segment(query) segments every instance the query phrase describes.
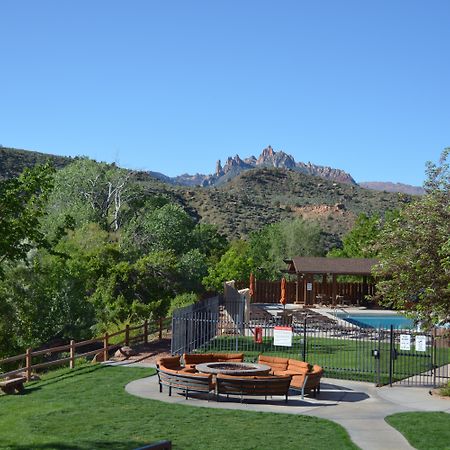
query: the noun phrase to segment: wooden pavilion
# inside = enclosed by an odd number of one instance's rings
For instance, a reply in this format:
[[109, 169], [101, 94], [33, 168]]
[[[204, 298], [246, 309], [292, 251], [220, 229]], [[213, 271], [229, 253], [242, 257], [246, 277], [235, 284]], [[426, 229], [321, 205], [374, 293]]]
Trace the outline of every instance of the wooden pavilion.
[[[371, 275], [371, 268], [379, 262], [375, 259], [357, 258], [300, 257], [294, 257], [296, 258], [284, 260], [288, 267], [284, 272], [293, 275], [297, 277], [296, 284], [295, 303], [303, 303], [306, 305], [312, 305], [316, 303], [347, 304], [359, 303], [366, 295], [373, 292], [374, 285], [368, 283], [368, 279]], [[362, 277], [362, 283], [337, 283], [337, 277], [341, 275], [359, 276]], [[316, 282], [317, 276], [321, 276], [321, 282]]]

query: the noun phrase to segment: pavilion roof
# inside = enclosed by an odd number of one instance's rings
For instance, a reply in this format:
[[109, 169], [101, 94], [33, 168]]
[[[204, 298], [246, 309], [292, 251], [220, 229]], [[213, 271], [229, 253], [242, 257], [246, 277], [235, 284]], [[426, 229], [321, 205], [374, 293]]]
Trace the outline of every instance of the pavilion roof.
[[378, 263], [378, 259], [360, 258], [339, 258], [317, 257], [293, 257], [295, 258], [283, 260], [288, 264], [287, 273], [308, 274], [326, 274], [349, 275], [371, 275], [371, 268]]

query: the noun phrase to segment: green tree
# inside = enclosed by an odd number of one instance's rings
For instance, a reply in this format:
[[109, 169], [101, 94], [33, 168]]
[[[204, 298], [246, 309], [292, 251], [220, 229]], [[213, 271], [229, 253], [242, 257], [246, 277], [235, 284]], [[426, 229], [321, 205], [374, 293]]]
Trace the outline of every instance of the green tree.
[[0, 182], [0, 276], [3, 268], [3, 264], [6, 260], [13, 261], [24, 259], [28, 252], [35, 247], [49, 247], [50, 245], [40, 225], [40, 221], [46, 213], [44, 208], [48, 197], [53, 187], [53, 180], [54, 170], [49, 164], [25, 170], [19, 177]]
[[203, 283], [206, 288], [211, 290], [222, 291], [224, 281], [235, 280], [242, 280], [249, 279], [250, 273], [254, 265], [253, 259], [251, 257], [249, 251], [249, 244], [244, 241], [240, 240], [233, 242], [227, 252], [223, 255], [218, 263], [214, 266], [209, 268], [208, 275], [204, 278]]
[[117, 263], [120, 259], [116, 244], [110, 241], [109, 234], [99, 228], [98, 224], [90, 224], [80, 229], [68, 232], [54, 248], [52, 253], [42, 249], [28, 253], [26, 263], [11, 264], [7, 266], [4, 277], [0, 282], [0, 309], [3, 313], [0, 317], [0, 353], [5, 352], [20, 351], [29, 346], [35, 347], [56, 338], [63, 339], [91, 338], [91, 328], [95, 323], [95, 312], [93, 306], [87, 300], [96, 288], [98, 279], [108, 271], [109, 267]]
[[374, 273], [380, 278], [376, 288], [384, 304], [392, 306], [397, 309], [406, 310], [423, 322], [429, 324], [441, 321], [450, 321], [450, 176], [449, 165], [447, 161], [450, 149], [446, 149], [442, 154], [439, 164], [427, 163], [426, 195], [404, 207], [393, 221], [387, 223], [380, 235], [377, 249], [380, 262], [376, 267]]
[[352, 229], [343, 239], [343, 247], [338, 249], [332, 249], [327, 255], [331, 257], [358, 258], [371, 258], [376, 257], [376, 253], [375, 244], [381, 231], [382, 223], [381, 219], [379, 215], [374, 215], [370, 217], [364, 214], [358, 215], [358, 217]]
[[172, 250], [178, 254], [182, 254], [192, 248], [193, 244], [193, 239], [192, 234], [195, 224], [192, 218], [178, 205], [167, 203], [160, 207], [156, 207], [152, 204], [148, 205], [135, 216], [126, 227], [123, 234], [124, 247], [131, 247], [134, 252], [141, 255], [153, 251], [168, 250]]
[[81, 158], [76, 160], [57, 173], [55, 177], [55, 188], [49, 199], [48, 212], [49, 218], [46, 222], [46, 226], [51, 230], [57, 225], [61, 226], [66, 216], [73, 217], [76, 227], [93, 222], [97, 223], [106, 231], [118, 231], [122, 224], [122, 218], [130, 203], [138, 195], [136, 185], [131, 182], [132, 172], [119, 168], [113, 164], [100, 163], [86, 158]]
[[132, 322], [152, 317], [157, 318], [165, 315], [170, 304], [170, 299], [182, 291], [180, 284], [180, 279], [177, 267], [177, 258], [172, 251], [168, 250], [149, 253], [135, 262], [122, 261], [110, 267], [107, 274], [98, 279], [95, 291], [89, 299], [95, 307], [97, 324], [96, 331], [101, 332], [106, 331], [111, 323]]
[[284, 259], [299, 256], [320, 256], [324, 254], [324, 240], [319, 226], [313, 222], [309, 222], [299, 219], [287, 220], [274, 224], [268, 225], [258, 232], [252, 234], [250, 238], [250, 254], [254, 263], [253, 269], [257, 271], [258, 277], [275, 280], [280, 278], [280, 270], [285, 267]]

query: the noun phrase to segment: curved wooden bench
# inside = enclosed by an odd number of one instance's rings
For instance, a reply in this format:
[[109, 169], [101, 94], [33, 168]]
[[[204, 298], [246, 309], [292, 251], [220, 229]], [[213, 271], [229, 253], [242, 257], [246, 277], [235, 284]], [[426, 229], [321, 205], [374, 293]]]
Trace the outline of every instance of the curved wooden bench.
[[313, 365], [312, 371], [308, 372], [302, 376], [293, 377], [291, 385], [292, 388], [301, 390], [301, 398], [303, 399], [305, 393], [313, 392], [313, 396], [316, 397], [320, 392], [320, 380], [324, 373], [323, 368], [317, 365]]
[[213, 390], [215, 386], [212, 380], [212, 374], [188, 373], [181, 371], [157, 368], [158, 379], [159, 381], [160, 392], [162, 392], [162, 385], [169, 387], [169, 395], [170, 397], [173, 389], [181, 390], [185, 392], [185, 398], [187, 399], [190, 391], [191, 392], [209, 393]]
[[320, 391], [320, 381], [324, 372], [322, 367], [317, 365], [312, 366], [308, 363], [294, 359], [268, 356], [261, 354], [258, 358], [258, 363], [269, 365], [272, 369], [271, 373], [275, 375], [292, 375], [291, 388], [301, 390], [302, 400], [304, 397], [305, 393], [313, 392], [314, 398]]
[[279, 395], [280, 396], [285, 396], [285, 401], [288, 402], [288, 393], [291, 381], [291, 375], [277, 376], [266, 376], [244, 377], [238, 377], [230, 375], [218, 374], [216, 380], [216, 398], [219, 402], [219, 394], [234, 395], [240, 395], [242, 400], [244, 395], [249, 396], [264, 396], [267, 401], [267, 396]]

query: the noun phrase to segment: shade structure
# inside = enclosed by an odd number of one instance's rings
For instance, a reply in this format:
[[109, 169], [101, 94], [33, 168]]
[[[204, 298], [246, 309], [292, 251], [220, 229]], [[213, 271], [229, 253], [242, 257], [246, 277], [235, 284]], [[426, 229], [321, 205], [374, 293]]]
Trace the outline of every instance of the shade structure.
[[255, 290], [255, 278], [253, 273], [251, 273], [250, 276], [249, 293], [250, 298], [252, 298], [254, 296]]
[[283, 277], [281, 280], [281, 290], [280, 303], [283, 305], [285, 305], [287, 300], [286, 299], [286, 279]]

